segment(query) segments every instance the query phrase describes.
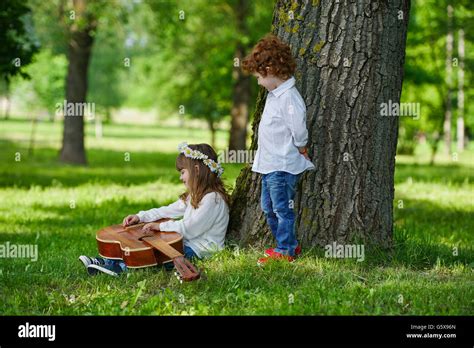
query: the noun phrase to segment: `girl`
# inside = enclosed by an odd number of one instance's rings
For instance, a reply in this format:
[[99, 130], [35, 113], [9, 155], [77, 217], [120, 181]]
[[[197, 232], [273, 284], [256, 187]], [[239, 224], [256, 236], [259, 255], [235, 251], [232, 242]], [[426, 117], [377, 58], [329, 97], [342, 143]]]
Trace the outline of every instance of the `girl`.
[[[210, 145], [206, 144], [189, 145], [184, 142], [177, 147], [180, 153], [176, 160], [176, 168], [180, 173], [180, 179], [187, 189], [178, 200], [170, 205], [139, 212], [137, 214], [129, 215], [123, 219], [123, 227], [143, 222], [149, 222], [164, 218], [173, 218], [184, 217], [180, 220], [172, 220], [160, 223], [149, 223], [143, 226], [144, 235], [151, 234], [152, 230], [161, 231], [174, 231], [179, 233], [183, 236], [185, 257], [189, 259], [196, 257], [205, 258], [222, 249], [229, 220], [229, 197], [220, 178], [223, 172], [223, 168], [217, 161], [217, 154]], [[100, 257], [92, 258], [80, 255], [79, 259], [87, 269], [89, 274], [93, 275], [100, 271], [107, 274], [116, 276], [127, 270], [125, 263], [120, 260], [105, 259]]]
[[264, 109], [258, 129], [258, 147], [252, 167], [252, 171], [262, 174], [261, 206], [269, 226], [276, 240], [277, 247], [265, 250], [266, 258], [259, 259], [257, 264], [261, 265], [272, 259], [284, 259], [292, 262], [301, 249], [298, 245], [294, 228], [294, 222], [295, 218], [292, 203], [294, 199], [297, 183], [302, 173], [307, 170], [313, 170], [315, 167], [309, 158], [306, 147], [308, 139], [308, 132], [306, 126], [306, 107], [303, 99], [295, 86], [295, 80], [293, 76], [296, 66], [289, 46], [273, 35], [268, 35], [257, 43], [250, 54], [242, 62], [242, 68], [256, 77], [259, 85], [263, 86], [269, 91]]

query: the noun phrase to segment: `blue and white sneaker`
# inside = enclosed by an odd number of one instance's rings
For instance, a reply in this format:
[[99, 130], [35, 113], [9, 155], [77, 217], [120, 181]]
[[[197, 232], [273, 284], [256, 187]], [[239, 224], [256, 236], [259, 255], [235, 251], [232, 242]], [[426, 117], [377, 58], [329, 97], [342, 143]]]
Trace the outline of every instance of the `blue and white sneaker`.
[[87, 266], [88, 273], [91, 275], [94, 275], [100, 272], [113, 276], [117, 276], [124, 271], [119, 262], [107, 262], [104, 264], [95, 264], [93, 263]]
[[82, 255], [78, 257], [79, 261], [81, 261], [86, 268], [91, 264], [105, 264], [105, 262], [103, 258], [99, 257], [90, 257], [83, 255]]
[[90, 257], [83, 255], [82, 255], [78, 258], [86, 268], [87, 270], [89, 275], [93, 275], [97, 274], [97, 270], [89, 269], [88, 270], [88, 266], [93, 264], [98, 265], [105, 265], [105, 263], [106, 263], [104, 259], [100, 257]]

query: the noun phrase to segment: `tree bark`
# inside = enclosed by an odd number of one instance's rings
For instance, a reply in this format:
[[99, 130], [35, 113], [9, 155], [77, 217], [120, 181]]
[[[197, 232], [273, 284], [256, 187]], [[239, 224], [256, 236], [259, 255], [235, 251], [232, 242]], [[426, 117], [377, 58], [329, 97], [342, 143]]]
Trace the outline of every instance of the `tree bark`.
[[[75, 105], [81, 104], [86, 102], [88, 83], [87, 74], [93, 42], [92, 32], [96, 26], [96, 22], [87, 11], [87, 0], [74, 0], [73, 5], [75, 17], [73, 24], [70, 29], [70, 37], [68, 45], [68, 71], [66, 81], [66, 101]], [[82, 111], [78, 114], [70, 115], [64, 117], [64, 122], [62, 148], [60, 154], [60, 160], [64, 162], [78, 164], [85, 164], [87, 163], [84, 145], [84, 116]]]
[[[250, 80], [249, 76], [244, 75], [240, 66], [240, 63], [244, 57], [247, 47], [240, 38], [237, 44], [235, 57], [239, 63], [234, 69], [233, 73], [235, 81], [233, 89], [233, 104], [231, 110], [231, 126], [229, 142], [229, 150], [246, 150], [247, 129], [249, 109], [250, 93]], [[239, 38], [248, 37], [248, 29], [245, 20], [249, 13], [250, 4], [248, 0], [238, 0], [235, 9], [236, 13], [237, 31]]]
[[[391, 247], [393, 228], [394, 171], [398, 131], [398, 117], [381, 116], [381, 103], [399, 103], [402, 85], [406, 37], [410, 1], [336, 1], [291, 2], [280, 0], [275, 5], [272, 29], [274, 33], [290, 45], [297, 60], [296, 85], [306, 103], [309, 135], [309, 154], [317, 170], [307, 172], [301, 177], [295, 199], [296, 225], [297, 237], [303, 246], [360, 241], [385, 247]], [[228, 235], [244, 244], [265, 245], [273, 239], [260, 207], [261, 175], [251, 171], [251, 166], [247, 165], [239, 175], [232, 197], [231, 215]], [[252, 150], [257, 148], [257, 131], [267, 92], [261, 89], [258, 97], [253, 125]]]

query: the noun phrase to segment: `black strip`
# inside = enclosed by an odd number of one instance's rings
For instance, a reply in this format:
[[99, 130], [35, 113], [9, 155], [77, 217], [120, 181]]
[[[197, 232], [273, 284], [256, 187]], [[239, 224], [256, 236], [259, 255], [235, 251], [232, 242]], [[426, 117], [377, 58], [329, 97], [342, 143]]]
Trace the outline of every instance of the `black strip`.
[[[341, 344], [354, 346], [360, 344], [379, 344], [420, 346], [447, 345], [451, 346], [463, 344], [472, 347], [474, 322], [473, 317], [382, 316], [376, 317], [371, 316], [357, 317], [346, 316], [332, 317], [307, 316], [281, 317], [146, 317], [139, 316], [127, 317], [75, 317], [5, 316], [0, 318], [0, 346], [4, 348], [13, 345], [28, 345], [36, 343], [47, 344], [96, 344], [101, 345], [116, 344], [194, 344], [252, 344], [261, 345], [282, 344], [291, 346], [305, 344]], [[19, 338], [19, 327], [27, 323], [36, 325], [55, 325], [55, 341], [50, 341], [46, 338]], [[456, 338], [434, 338], [433, 334], [455, 334]], [[406, 334], [418, 334], [431, 336], [420, 338], [408, 338]]]

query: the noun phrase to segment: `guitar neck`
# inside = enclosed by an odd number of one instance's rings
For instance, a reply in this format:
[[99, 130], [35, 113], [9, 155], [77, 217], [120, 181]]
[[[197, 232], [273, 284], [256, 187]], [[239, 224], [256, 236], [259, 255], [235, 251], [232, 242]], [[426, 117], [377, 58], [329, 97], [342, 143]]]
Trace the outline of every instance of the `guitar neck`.
[[173, 259], [177, 257], [183, 256], [183, 254], [182, 254], [160, 238], [155, 236], [150, 236], [152, 237], [143, 237], [142, 240], [160, 251], [171, 259]]
[[183, 255], [160, 238], [155, 236], [141, 238], [142, 240], [157, 249], [164, 254], [170, 258], [171, 258], [179, 276], [180, 281], [192, 281], [200, 278], [200, 273], [195, 266], [185, 259]]

